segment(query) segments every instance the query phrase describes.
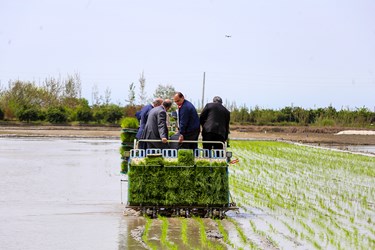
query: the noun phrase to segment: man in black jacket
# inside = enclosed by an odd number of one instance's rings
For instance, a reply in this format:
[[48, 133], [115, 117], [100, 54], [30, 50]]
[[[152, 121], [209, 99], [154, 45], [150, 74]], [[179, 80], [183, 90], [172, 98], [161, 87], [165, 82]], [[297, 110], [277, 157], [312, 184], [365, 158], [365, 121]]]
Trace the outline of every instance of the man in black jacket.
[[[208, 103], [204, 108], [201, 113], [200, 118], [200, 123], [202, 127], [202, 135], [203, 141], [219, 141], [224, 143], [228, 138], [229, 131], [230, 113], [222, 104], [222, 100], [219, 96], [215, 96], [212, 103]], [[222, 149], [223, 145], [220, 143], [203, 143], [203, 148], [208, 149]]]

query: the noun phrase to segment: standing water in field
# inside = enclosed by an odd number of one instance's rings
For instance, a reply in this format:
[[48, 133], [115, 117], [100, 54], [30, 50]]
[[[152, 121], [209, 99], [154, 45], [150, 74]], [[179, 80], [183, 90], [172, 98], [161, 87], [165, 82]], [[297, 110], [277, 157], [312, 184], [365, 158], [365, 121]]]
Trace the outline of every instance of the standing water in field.
[[120, 186], [118, 147], [118, 141], [113, 140], [53, 139], [40, 139], [0, 138], [0, 244], [3, 249], [118, 249], [119, 228], [122, 222], [122, 207], [120, 203]]
[[[120, 180], [124, 178], [120, 173], [121, 160], [119, 154], [120, 142], [116, 140], [88, 139], [31, 138], [0, 138], [0, 243], [1, 249], [91, 249], [145, 249], [151, 246], [164, 247], [171, 244], [170, 240], [181, 249], [194, 243], [196, 248], [201, 248], [205, 244], [220, 244], [210, 239], [204, 239], [205, 234], [198, 230], [203, 226], [193, 219], [186, 220], [175, 218], [164, 220], [151, 220], [146, 244], [142, 242], [142, 235], [144, 231], [146, 220], [142, 217], [123, 215], [126, 202], [127, 184], [122, 184], [122, 197], [124, 204], [121, 204], [121, 188]], [[188, 243], [183, 241], [181, 237], [181, 225], [187, 225], [186, 236], [190, 239]], [[206, 222], [205, 230], [210, 230], [212, 221]], [[166, 229], [164, 235], [161, 231], [161, 226]]]

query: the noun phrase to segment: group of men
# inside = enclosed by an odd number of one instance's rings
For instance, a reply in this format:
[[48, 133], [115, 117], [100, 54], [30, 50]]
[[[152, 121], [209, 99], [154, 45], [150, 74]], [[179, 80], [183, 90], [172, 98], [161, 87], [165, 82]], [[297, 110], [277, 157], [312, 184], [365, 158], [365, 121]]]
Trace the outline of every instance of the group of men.
[[[164, 100], [157, 98], [151, 104], [144, 106], [137, 116], [140, 121], [139, 129], [136, 138], [141, 139], [153, 140], [146, 142], [140, 141], [139, 148], [157, 148], [194, 149], [198, 147], [197, 141], [202, 128], [202, 132], [203, 148], [208, 149], [219, 149], [223, 148], [223, 144], [228, 138], [229, 131], [230, 113], [222, 104], [222, 99], [218, 96], [214, 96], [213, 102], [206, 104], [199, 117], [196, 109], [192, 103], [187, 100], [181, 92], [177, 92], [173, 97], [173, 101], [177, 104], [177, 116], [178, 132], [169, 138], [168, 133], [167, 113], [172, 105], [172, 101], [168, 99]], [[170, 140], [173, 142], [168, 142]]]

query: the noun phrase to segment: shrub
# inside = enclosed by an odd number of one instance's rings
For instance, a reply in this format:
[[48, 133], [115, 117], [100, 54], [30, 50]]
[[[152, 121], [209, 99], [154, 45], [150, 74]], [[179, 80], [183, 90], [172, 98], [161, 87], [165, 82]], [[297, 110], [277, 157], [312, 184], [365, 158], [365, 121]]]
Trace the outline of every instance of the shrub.
[[93, 120], [93, 116], [92, 112], [90, 108], [82, 107], [81, 107], [77, 109], [77, 117], [76, 117], [78, 121], [84, 122], [88, 122]]
[[53, 123], [63, 123], [67, 122], [67, 116], [64, 109], [62, 108], [52, 108], [48, 109], [46, 117], [48, 122]]
[[98, 122], [99, 124], [102, 121], [104, 121], [105, 115], [105, 113], [103, 109], [95, 108], [93, 112], [93, 117], [94, 121]]
[[4, 120], [4, 113], [2, 109], [0, 107], [0, 120]]
[[106, 107], [105, 117], [105, 121], [111, 123], [116, 123], [123, 117], [123, 113], [121, 108], [119, 106], [115, 105], [108, 105], [110, 106]]
[[23, 109], [17, 112], [17, 118], [21, 121], [25, 121], [29, 122], [31, 121], [35, 121], [39, 120], [39, 111], [35, 108], [30, 108], [26, 109]]
[[331, 127], [335, 126], [335, 121], [333, 119], [323, 118], [324, 119], [319, 119], [317, 122], [318, 125], [321, 126], [331, 126]]

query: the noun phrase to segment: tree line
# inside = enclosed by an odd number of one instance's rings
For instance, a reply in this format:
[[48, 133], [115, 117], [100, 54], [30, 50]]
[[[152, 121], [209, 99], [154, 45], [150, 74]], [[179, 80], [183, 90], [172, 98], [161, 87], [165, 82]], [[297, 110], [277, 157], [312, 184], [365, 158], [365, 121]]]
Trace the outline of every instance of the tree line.
[[[71, 123], [100, 124], [118, 124], [123, 117], [134, 117], [136, 112], [152, 99], [148, 98], [145, 89], [145, 79], [142, 72], [139, 79], [139, 96], [140, 103], [136, 103], [136, 83], [130, 83], [125, 105], [111, 103], [111, 93], [108, 88], [103, 96], [99, 95], [96, 85], [92, 90], [92, 105], [86, 99], [81, 96], [81, 82], [79, 74], [69, 75], [64, 79], [46, 78], [40, 86], [33, 82], [16, 80], [10, 81], [7, 87], [0, 86], [0, 120], [28, 122], [34, 122], [58, 124]], [[279, 109], [264, 109], [257, 106], [250, 108], [245, 106], [237, 107], [235, 102], [224, 104], [231, 113], [231, 124], [268, 125], [332, 126], [355, 127], [371, 127], [375, 122], [375, 113], [365, 107], [361, 107], [354, 110], [346, 109], [337, 110], [331, 106], [323, 108], [311, 109], [290, 106]], [[152, 97], [171, 98], [176, 91], [173, 86], [160, 84]]]

